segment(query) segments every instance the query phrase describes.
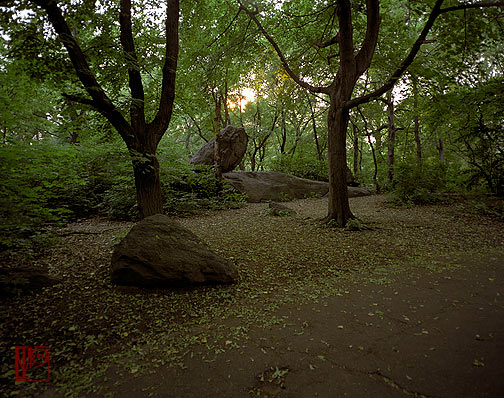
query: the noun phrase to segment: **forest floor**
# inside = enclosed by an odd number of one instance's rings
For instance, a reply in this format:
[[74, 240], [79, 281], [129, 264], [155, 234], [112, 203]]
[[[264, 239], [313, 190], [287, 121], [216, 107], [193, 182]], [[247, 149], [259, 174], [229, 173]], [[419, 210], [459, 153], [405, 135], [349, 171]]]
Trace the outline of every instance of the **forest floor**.
[[[308, 199], [286, 203], [298, 213], [293, 217], [269, 217], [266, 204], [249, 204], [243, 208], [178, 219], [210, 245], [213, 249], [236, 264], [241, 277], [236, 285], [173, 290], [147, 290], [111, 286], [109, 277], [110, 259], [113, 246], [133, 224], [94, 219], [73, 223], [60, 230], [61, 239], [30, 262], [64, 281], [31, 296], [13, 297], [2, 303], [0, 352], [2, 359], [1, 396], [66, 397], [311, 397], [502, 397], [504, 393], [504, 223], [493, 218], [473, 213], [469, 202], [410, 207], [390, 207], [383, 196], [350, 199], [352, 211], [368, 228], [361, 231], [328, 228], [318, 221], [326, 214], [327, 199]], [[48, 345], [51, 353], [50, 381], [46, 383], [14, 383], [14, 347]]]

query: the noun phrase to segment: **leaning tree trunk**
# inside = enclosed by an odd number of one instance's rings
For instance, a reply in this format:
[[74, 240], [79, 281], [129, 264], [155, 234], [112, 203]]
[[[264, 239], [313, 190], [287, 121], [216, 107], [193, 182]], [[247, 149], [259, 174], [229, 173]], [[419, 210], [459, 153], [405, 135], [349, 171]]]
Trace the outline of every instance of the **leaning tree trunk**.
[[348, 110], [338, 106], [341, 102], [336, 99], [331, 98], [331, 102], [328, 114], [328, 157], [329, 179], [329, 193], [328, 214], [325, 220], [327, 221], [336, 220], [338, 227], [344, 227], [349, 219], [355, 218], [350, 209], [348, 198], [348, 191], [346, 179], [347, 162], [346, 143], [346, 133], [349, 121], [349, 114]]

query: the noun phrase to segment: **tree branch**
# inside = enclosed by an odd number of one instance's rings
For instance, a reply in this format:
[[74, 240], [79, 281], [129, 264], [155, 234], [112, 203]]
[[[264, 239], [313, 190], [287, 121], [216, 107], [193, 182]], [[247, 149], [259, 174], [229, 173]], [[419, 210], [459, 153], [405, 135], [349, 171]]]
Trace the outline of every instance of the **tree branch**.
[[421, 45], [429, 42], [426, 37], [438, 16], [444, 13], [464, 9], [490, 7], [504, 6], [504, 2], [496, 2], [490, 3], [486, 2], [470, 4], [464, 4], [457, 6], [441, 9], [441, 6], [444, 0], [437, 0], [421, 33], [416, 41], [413, 45], [408, 55], [384, 85], [378, 89], [368, 94], [346, 102], [344, 106], [345, 108], [350, 109], [358, 105], [366, 103], [380, 96], [390, 90], [411, 64], [420, 50]]
[[149, 124], [149, 128], [156, 132], [157, 136], [156, 138], [157, 142], [161, 139], [169, 124], [173, 110], [173, 106], [175, 95], [175, 85], [177, 64], [179, 48], [178, 31], [180, 6], [179, 8], [179, 0], [167, 0], [165, 28], [166, 35], [165, 42], [165, 58], [162, 73], [162, 82], [160, 102], [158, 111], [153, 121]]
[[133, 100], [130, 106], [130, 110], [131, 122], [134, 129], [143, 129], [145, 123], [144, 100], [144, 92], [140, 70], [140, 66], [138, 60], [135, 48], [132, 30], [131, 11], [131, 0], [120, 0], [120, 13], [119, 17], [120, 25], [120, 41], [125, 55], [129, 78], [129, 84]]
[[337, 33], [334, 37], [324, 42], [320, 42], [315, 40], [312, 44], [321, 49], [324, 48], [331, 46], [331, 45], [339, 43], [339, 33]]
[[350, 0], [338, 0], [338, 13], [337, 13], [339, 24], [339, 31], [340, 40], [339, 38], [340, 58], [340, 69], [343, 71], [347, 70], [350, 74], [349, 76], [353, 76], [355, 73], [355, 59], [353, 39], [353, 29]]
[[235, 15], [227, 27], [207, 46], [210, 47], [222, 37], [230, 28], [238, 17], [242, 10], [242, 8], [239, 8], [238, 12]]
[[95, 103], [94, 103], [93, 99], [87, 98], [80, 95], [69, 94], [65, 93], [61, 93], [62, 96], [71, 101], [87, 105], [92, 105], [90, 106], [96, 107]]
[[384, 85], [375, 91], [368, 94], [349, 101], [345, 104], [345, 108], [349, 109], [361, 104], [366, 103], [379, 96], [385, 93], [393, 87], [397, 81], [402, 75], [413, 61], [419, 51], [422, 44], [433, 25], [435, 20], [440, 14], [440, 7], [444, 0], [437, 0], [419, 37], [413, 45], [408, 55]]
[[381, 19], [379, 12], [379, 0], [367, 0], [367, 24], [366, 35], [362, 46], [356, 57], [357, 68], [357, 72], [360, 77], [369, 67], [373, 58], [374, 53], [378, 39]]
[[256, 16], [257, 12], [257, 6], [255, 11], [251, 11], [243, 4], [242, 0], [237, 0], [240, 5], [240, 9], [246, 12], [250, 19], [253, 20], [263, 35], [269, 42], [272, 45], [280, 59], [282, 65], [287, 73], [296, 83], [302, 87], [307, 89], [313, 92], [320, 93], [329, 93], [329, 87], [315, 87], [303, 80], [290, 68], [286, 59], [278, 45], [265, 29]]
[[444, 8], [440, 10], [441, 15], [443, 13], [456, 11], [461, 10], [479, 8], [499, 7], [504, 7], [504, 2], [477, 2], [479, 3], [467, 4], [463, 4], [455, 6]]
[[78, 77], [86, 90], [93, 100], [93, 107], [105, 116], [109, 122], [113, 125], [127, 144], [133, 141], [134, 137], [133, 131], [130, 125], [108, 97], [103, 89], [97, 81], [89, 66], [83, 53], [76, 40], [73, 36], [56, 2], [52, 0], [29, 0], [42, 8], [46, 13], [58, 36], [65, 46]]

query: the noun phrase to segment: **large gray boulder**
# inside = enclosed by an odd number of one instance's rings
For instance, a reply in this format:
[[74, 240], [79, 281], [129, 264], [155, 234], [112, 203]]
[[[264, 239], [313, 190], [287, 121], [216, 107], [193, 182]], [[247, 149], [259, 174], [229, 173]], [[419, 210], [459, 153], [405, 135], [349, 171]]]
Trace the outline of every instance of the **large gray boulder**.
[[[223, 173], [232, 171], [241, 161], [246, 152], [248, 141], [248, 137], [243, 127], [227, 126], [220, 131], [221, 165]], [[201, 164], [214, 166], [215, 160], [215, 138], [213, 138], [208, 142], [190, 159], [190, 164]]]
[[[224, 179], [230, 183], [235, 189], [242, 193], [247, 195], [249, 202], [255, 203], [265, 201], [279, 201], [291, 199], [300, 199], [316, 195], [323, 196], [327, 194], [329, 190], [329, 184], [325, 182], [310, 180], [279, 172], [230, 172], [223, 174]], [[370, 191], [362, 188], [354, 187], [348, 187], [348, 191], [349, 197], [363, 196], [370, 195]]]
[[135, 225], [121, 242], [115, 247], [111, 262], [111, 278], [113, 283], [120, 285], [129, 285], [145, 287], [186, 286], [193, 284], [221, 283], [225, 285], [237, 281], [238, 274], [234, 264], [219, 256], [215, 253], [194, 234], [165, 215], [158, 214], [146, 218]]

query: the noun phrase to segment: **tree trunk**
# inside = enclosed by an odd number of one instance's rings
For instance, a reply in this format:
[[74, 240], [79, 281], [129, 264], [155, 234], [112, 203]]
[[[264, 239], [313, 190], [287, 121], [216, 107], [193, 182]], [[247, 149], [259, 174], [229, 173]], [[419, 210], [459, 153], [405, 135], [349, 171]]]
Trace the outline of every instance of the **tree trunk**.
[[348, 191], [346, 179], [347, 162], [346, 155], [346, 135], [349, 119], [349, 115], [348, 110], [340, 106], [341, 101], [331, 96], [331, 101], [328, 113], [328, 157], [329, 179], [329, 191], [328, 214], [324, 221], [336, 220], [338, 227], [344, 227], [349, 219], [355, 218], [350, 209], [348, 198]]
[[220, 134], [222, 118], [221, 117], [221, 112], [222, 98], [218, 92], [215, 96], [215, 106], [216, 106], [215, 110], [216, 114], [214, 120], [215, 141], [214, 148], [214, 158], [215, 176], [218, 180], [222, 180], [221, 151], [221, 136]]
[[129, 150], [133, 166], [135, 180], [137, 204], [140, 219], [152, 215], [163, 213], [163, 206], [159, 170], [159, 163], [154, 153], [140, 153], [134, 150]]
[[387, 151], [387, 177], [390, 184], [393, 180], [393, 169], [395, 161], [395, 138], [396, 132], [395, 123], [394, 106], [392, 94], [392, 89], [387, 94], [387, 106], [388, 128]]
[[322, 151], [319, 142], [317, 128], [316, 124], [315, 111], [314, 107], [312, 105], [310, 98], [310, 94], [307, 94], [308, 104], [309, 102], [310, 108], [311, 116], [310, 116], [312, 123], [313, 134], [316, 147], [317, 155], [317, 157], [319, 161], [323, 160]]
[[66, 100], [67, 109], [69, 110], [71, 123], [72, 127], [70, 132], [69, 141], [70, 144], [76, 144], [80, 142], [80, 139], [81, 127], [79, 123], [79, 117], [80, 115], [75, 108], [74, 104], [70, 100]]
[[418, 89], [417, 80], [415, 76], [411, 75], [412, 79], [413, 88], [414, 104], [414, 136], [416, 144], [416, 148], [417, 164], [418, 168], [422, 168], [422, 154], [420, 134], [419, 120], [418, 99]]
[[264, 167], [265, 149], [266, 149], [265, 146], [261, 146], [261, 148], [259, 150], [259, 159], [260, 167], [261, 171], [264, 171]]
[[128, 147], [133, 165], [139, 214], [141, 218], [163, 212], [163, 208], [158, 161], [155, 156], [157, 146], [168, 126], [172, 115], [175, 92], [175, 83], [178, 55], [179, 0], [166, 0], [165, 36], [165, 50], [158, 109], [150, 123], [146, 123], [144, 104], [145, 100], [141, 73], [133, 37], [131, 7], [131, 0], [121, 0], [119, 13], [120, 43], [125, 56], [129, 80], [129, 89], [131, 93], [130, 121], [127, 120], [106, 93], [91, 70], [87, 58], [69, 27], [57, 1], [49, 0], [30, 0], [45, 10], [56, 33], [66, 49], [79, 79], [87, 92], [87, 96], [66, 94], [65, 97], [77, 102], [92, 106], [104, 116], [118, 132]]
[[251, 171], [255, 171], [256, 160], [255, 158], [257, 150], [257, 148], [255, 148], [253, 153], [251, 154], [249, 153], [250, 160], [251, 164]]
[[221, 141], [222, 135], [218, 131], [215, 138], [214, 150], [215, 166], [215, 175], [218, 180], [222, 180], [222, 174], [223, 174], [222, 170]]
[[222, 99], [218, 91], [217, 93], [212, 93], [214, 98], [215, 108], [215, 116], [213, 121], [213, 125], [215, 134], [216, 134], [221, 130], [222, 124], [222, 118], [221, 111]]
[[224, 103], [224, 108], [225, 114], [224, 127], [226, 127], [231, 124], [230, 119], [228, 104], [228, 81], [226, 76], [225, 85], [225, 89], [223, 101]]
[[371, 139], [371, 135], [367, 131], [366, 133], [368, 140], [372, 153], [374, 168], [373, 181], [375, 186], [376, 192], [376, 193], [380, 193], [381, 189], [380, 185], [379, 185], [377, 177], [378, 171], [378, 166], [377, 161], [375, 148], [373, 144]]
[[439, 152], [439, 156], [440, 162], [444, 163], [445, 159], [445, 154], [443, 141], [440, 137], [439, 140], [439, 144], [438, 148]]
[[[376, 154], [377, 150], [375, 148], [371, 139], [372, 134], [369, 130], [367, 120], [358, 105], [357, 109], [362, 118], [364, 125], [364, 131], [368, 140], [368, 143], [371, 149], [372, 153], [374, 168], [373, 180], [375, 187], [377, 193], [380, 193], [381, 189], [377, 178], [378, 172], [378, 164]], [[375, 141], [378, 145], [379, 141], [377, 138], [377, 133], [389, 125], [385, 124], [376, 129], [374, 133]], [[380, 151], [377, 144], [377, 146], [378, 152]]]
[[357, 175], [357, 174], [359, 170], [358, 166], [359, 156], [359, 146], [358, 131], [357, 127], [353, 124], [353, 170], [354, 176]]
[[285, 149], [287, 138], [286, 121], [285, 110], [283, 101], [282, 100], [281, 107], [281, 131], [282, 137], [281, 135], [280, 152], [281, 154], [285, 154]]

